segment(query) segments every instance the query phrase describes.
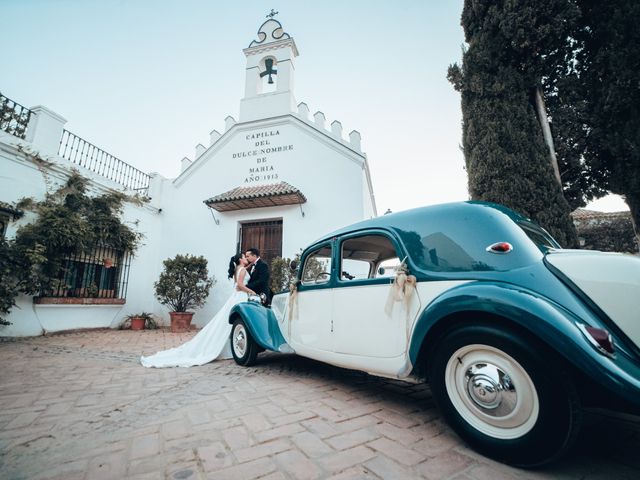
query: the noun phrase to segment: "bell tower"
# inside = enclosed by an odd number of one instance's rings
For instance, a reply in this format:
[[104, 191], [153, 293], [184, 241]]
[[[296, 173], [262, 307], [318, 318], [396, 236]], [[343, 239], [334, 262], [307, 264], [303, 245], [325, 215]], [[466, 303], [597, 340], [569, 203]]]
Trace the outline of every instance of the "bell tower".
[[240, 112], [239, 121], [244, 122], [296, 112], [296, 103], [293, 92], [294, 58], [299, 54], [295, 43], [288, 33], [284, 32], [282, 25], [273, 18], [277, 13], [272, 10], [267, 19], [260, 27], [257, 34], [257, 39], [252, 41], [249, 46], [242, 51], [246, 57], [245, 95], [240, 104]]

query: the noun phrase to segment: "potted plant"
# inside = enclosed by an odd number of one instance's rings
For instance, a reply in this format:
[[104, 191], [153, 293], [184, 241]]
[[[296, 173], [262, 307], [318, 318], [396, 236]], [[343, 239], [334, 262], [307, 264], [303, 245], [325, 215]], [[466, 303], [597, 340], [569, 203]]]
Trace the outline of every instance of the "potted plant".
[[145, 312], [138, 313], [132, 314], [126, 316], [125, 320], [129, 322], [131, 330], [153, 329], [157, 328], [157, 325], [153, 318], [152, 314]]
[[178, 254], [174, 258], [163, 261], [164, 269], [154, 286], [157, 299], [162, 304], [170, 308], [171, 326], [171, 332], [183, 332], [189, 330], [194, 312], [187, 311], [203, 305], [211, 288], [215, 283], [215, 279], [208, 276], [207, 261], [203, 256], [182, 255]]

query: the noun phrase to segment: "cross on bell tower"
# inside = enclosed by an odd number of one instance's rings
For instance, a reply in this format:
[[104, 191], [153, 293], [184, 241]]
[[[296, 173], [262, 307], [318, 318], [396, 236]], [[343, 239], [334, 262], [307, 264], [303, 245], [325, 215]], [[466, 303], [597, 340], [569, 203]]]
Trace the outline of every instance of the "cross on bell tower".
[[[257, 33], [257, 39], [253, 40], [248, 47], [242, 50], [246, 57], [246, 69], [245, 94], [240, 106], [240, 122], [281, 115], [296, 111], [296, 103], [293, 93], [294, 60], [298, 53], [296, 45], [292, 37], [284, 31], [280, 22], [273, 18], [278, 13], [272, 9], [270, 13], [266, 15], [267, 19], [260, 27]], [[265, 90], [267, 85], [274, 85], [272, 89]]]
[[274, 84], [272, 76], [273, 75], [277, 74], [277, 70], [273, 68], [274, 63], [274, 59], [272, 58], [268, 58], [266, 59], [265, 60], [265, 64], [266, 70], [263, 72], [259, 74], [261, 78], [267, 75], [268, 75], [268, 83], [270, 84]]

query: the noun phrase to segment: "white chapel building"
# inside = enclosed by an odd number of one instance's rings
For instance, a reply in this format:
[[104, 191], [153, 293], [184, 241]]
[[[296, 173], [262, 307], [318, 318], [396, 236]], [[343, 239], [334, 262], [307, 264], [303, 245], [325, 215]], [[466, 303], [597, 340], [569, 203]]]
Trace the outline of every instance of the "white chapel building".
[[251, 247], [259, 248], [267, 262], [276, 257], [292, 257], [308, 244], [325, 233], [345, 225], [377, 215], [367, 156], [362, 150], [360, 133], [354, 130], [347, 134], [338, 120], [328, 124], [322, 111], [311, 115], [307, 104], [297, 102], [294, 89], [295, 65], [298, 49], [294, 40], [273, 17], [260, 26], [256, 37], [243, 52], [246, 58], [244, 98], [240, 99], [238, 118], [226, 117], [224, 133], [212, 130], [209, 146], [197, 145], [195, 159], [183, 158], [181, 175], [173, 179], [137, 171], [133, 165], [126, 181], [105, 168], [101, 169], [78, 153], [83, 140], [64, 129], [66, 119], [44, 107], [25, 108], [11, 101], [26, 120], [23, 128], [5, 128], [0, 133], [0, 218], [5, 226], [3, 234], [9, 237], [29, 218], [17, 219], [10, 206], [25, 195], [41, 199], [48, 188], [42, 174], [42, 164], [32, 161], [36, 156], [48, 160], [48, 177], [62, 184], [73, 167], [89, 179], [96, 194], [111, 189], [133, 192], [144, 188], [151, 200], [143, 206], [127, 205], [124, 219], [138, 222], [138, 228], [145, 236], [144, 243], [130, 261], [125, 298], [113, 303], [104, 300], [93, 303], [87, 297], [75, 304], [70, 300], [45, 302], [22, 296], [9, 318], [13, 325], [0, 328], [0, 335], [36, 335], [44, 332], [79, 328], [116, 327], [125, 315], [143, 310], [151, 311], [166, 322], [168, 318], [167, 310], [158, 303], [153, 294], [153, 285], [161, 272], [163, 260], [179, 254], [203, 255], [208, 259], [210, 271], [218, 280], [205, 307], [196, 311], [194, 322], [201, 327], [212, 317], [228, 296], [231, 288], [226, 273], [230, 256]]

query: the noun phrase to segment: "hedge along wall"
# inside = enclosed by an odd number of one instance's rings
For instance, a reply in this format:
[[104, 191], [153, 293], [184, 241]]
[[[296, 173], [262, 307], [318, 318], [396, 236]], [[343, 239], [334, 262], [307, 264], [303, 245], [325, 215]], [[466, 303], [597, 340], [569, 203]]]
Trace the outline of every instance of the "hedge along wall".
[[580, 248], [593, 250], [597, 250], [611, 252], [622, 252], [639, 254], [639, 247], [634, 232], [630, 214], [629, 212], [615, 212], [607, 213], [578, 209], [572, 213], [573, 222], [577, 230], [580, 244]]

